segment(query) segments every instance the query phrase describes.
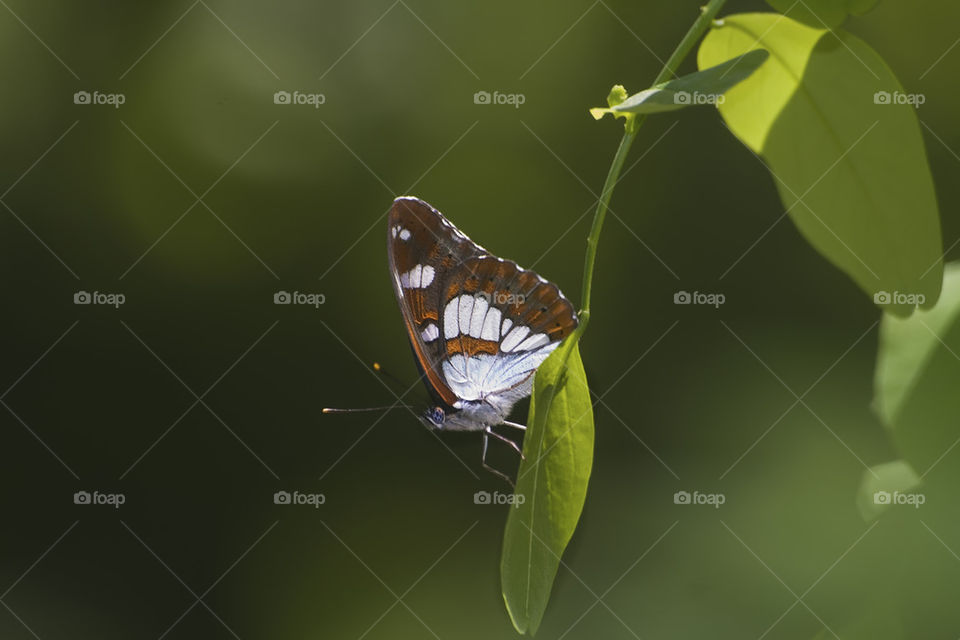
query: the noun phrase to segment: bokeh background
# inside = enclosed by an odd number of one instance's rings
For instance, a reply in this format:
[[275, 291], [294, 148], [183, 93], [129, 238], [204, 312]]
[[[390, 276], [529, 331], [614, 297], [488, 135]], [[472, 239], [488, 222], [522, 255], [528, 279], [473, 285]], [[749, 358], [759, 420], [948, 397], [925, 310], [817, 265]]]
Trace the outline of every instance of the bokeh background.
[[[510, 490], [481, 469], [478, 436], [430, 434], [406, 411], [321, 417], [320, 407], [390, 405], [396, 398], [370, 367], [377, 360], [407, 387], [418, 382], [386, 272], [384, 215], [394, 196], [410, 193], [431, 201], [477, 242], [554, 280], [577, 302], [586, 230], [622, 125], [588, 116], [616, 82], [635, 92], [651, 80], [697, 14], [698, 2], [440, 3], [406, 0], [360, 3], [172, 1], [141, 3], [4, 1], [0, 10], [3, 99], [0, 162], [3, 328], [0, 466], [5, 524], [0, 539], [0, 638], [514, 638], [499, 592], [499, 551], [507, 506], [475, 505], [474, 492]], [[870, 406], [879, 312], [860, 291], [805, 243], [783, 211], [767, 170], [726, 130], [714, 108], [698, 108], [651, 118], [633, 150], [600, 245], [591, 329], [581, 347], [596, 395], [596, 459], [583, 519], [561, 567], [540, 638], [957, 638], [960, 616], [952, 602], [960, 586], [960, 524], [955, 493], [930, 487], [922, 509], [899, 508], [870, 524], [856, 511], [855, 494], [865, 467], [898, 457]], [[957, 78], [960, 7], [887, 1], [846, 25], [880, 51], [909, 91], [927, 95], [919, 113], [942, 212], [945, 249], [960, 237]], [[723, 307], [673, 305], [678, 290], [724, 293]], [[721, 508], [673, 504], [676, 491], [724, 494]], [[74, 305], [77, 291], [122, 293], [123, 306]], [[273, 304], [277, 291], [324, 294], [322, 306]], [[324, 495], [321, 507], [273, 504], [277, 491]], [[124, 495], [123, 506], [73, 504], [77, 491]], [[123, 94], [123, 105], [74, 104], [77, 91]], [[475, 104], [477, 91], [524, 95], [522, 106]], [[277, 91], [323, 94], [323, 105], [275, 104]], [[764, 3], [730, 0], [724, 13], [767, 9]], [[405, 399], [416, 406], [427, 397], [417, 385]], [[951, 451], [939, 464], [957, 469], [960, 451]], [[509, 468], [516, 460], [499, 451], [496, 463]]]

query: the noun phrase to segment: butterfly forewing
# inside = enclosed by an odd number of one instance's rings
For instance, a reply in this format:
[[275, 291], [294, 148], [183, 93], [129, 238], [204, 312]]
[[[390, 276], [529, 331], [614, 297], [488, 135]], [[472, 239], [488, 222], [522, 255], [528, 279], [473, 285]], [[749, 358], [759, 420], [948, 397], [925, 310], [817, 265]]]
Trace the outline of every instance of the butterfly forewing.
[[451, 269], [468, 258], [486, 252], [461, 234], [427, 203], [415, 198], [396, 198], [388, 217], [388, 259], [395, 292], [418, 365], [427, 379], [431, 393], [450, 407], [459, 399], [443, 381], [441, 372], [444, 344], [439, 338], [442, 334], [442, 306], [440, 282]]

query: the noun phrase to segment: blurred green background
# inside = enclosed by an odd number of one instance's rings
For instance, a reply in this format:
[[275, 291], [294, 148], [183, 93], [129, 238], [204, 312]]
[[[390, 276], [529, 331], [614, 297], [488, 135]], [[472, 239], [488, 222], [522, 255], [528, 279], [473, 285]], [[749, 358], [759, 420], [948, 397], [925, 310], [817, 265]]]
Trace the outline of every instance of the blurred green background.
[[[5, 1], [0, 9], [3, 98], [0, 168], [4, 316], [0, 462], [5, 522], [0, 539], [0, 638], [514, 638], [499, 592], [499, 551], [507, 507], [474, 504], [474, 492], [510, 489], [481, 469], [479, 436], [429, 434], [408, 412], [321, 417], [320, 407], [388, 405], [395, 399], [369, 367], [376, 360], [410, 386], [417, 377], [386, 272], [384, 215], [395, 195], [411, 193], [430, 201], [485, 248], [536, 269], [578, 302], [584, 243], [597, 193], [621, 133], [620, 123], [589, 118], [615, 82], [636, 92], [651, 80], [697, 14], [698, 2], [444, 3], [64, 2]], [[960, 616], [952, 602], [960, 586], [960, 521], [950, 487], [929, 487], [924, 507], [894, 509], [875, 524], [862, 521], [853, 500], [865, 467], [898, 457], [870, 407], [879, 312], [857, 288], [809, 247], [786, 218], [767, 170], [726, 130], [714, 108], [699, 108], [652, 118], [634, 148], [601, 241], [591, 329], [580, 348], [598, 403], [595, 469], [582, 521], [565, 558], [539, 638], [943, 638], [960, 636]], [[960, 237], [956, 84], [960, 7], [887, 1], [846, 25], [880, 51], [909, 91], [927, 95], [919, 112], [941, 206], [945, 249]], [[724, 293], [721, 308], [673, 305], [678, 290]], [[676, 491], [725, 494], [721, 508], [673, 504]], [[324, 294], [323, 306], [274, 305], [280, 290]], [[73, 504], [77, 491], [124, 494], [122, 507]], [[276, 491], [324, 494], [321, 507], [273, 504]], [[74, 305], [77, 291], [124, 294], [123, 306]], [[524, 94], [522, 107], [474, 103], [477, 91]], [[77, 91], [124, 95], [123, 105], [74, 104]], [[274, 103], [277, 91], [324, 95], [322, 105]], [[763, 2], [730, 1], [724, 13], [767, 9]], [[960, 450], [939, 463], [957, 470]], [[416, 405], [427, 396], [418, 386], [407, 398]], [[499, 451], [501, 467], [517, 462]]]

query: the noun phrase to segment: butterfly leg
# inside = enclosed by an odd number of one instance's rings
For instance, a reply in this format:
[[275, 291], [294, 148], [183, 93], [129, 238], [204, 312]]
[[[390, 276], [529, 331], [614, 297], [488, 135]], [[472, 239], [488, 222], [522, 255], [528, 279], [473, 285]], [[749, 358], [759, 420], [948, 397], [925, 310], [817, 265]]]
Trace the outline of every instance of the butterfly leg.
[[518, 423], [516, 423], [508, 421], [503, 421], [502, 425], [503, 424], [510, 427], [520, 430], [525, 431], [527, 427]]
[[512, 448], [519, 454], [522, 459], [524, 459], [522, 452], [518, 444], [503, 435], [493, 431], [492, 427], [488, 426], [485, 431], [485, 433], [491, 435], [501, 441], [507, 444]]
[[482, 466], [488, 471], [504, 480], [515, 490], [515, 486], [512, 480], [509, 476], [487, 464], [486, 460], [489, 438], [491, 434], [499, 438], [503, 438], [497, 434], [488, 426], [483, 433]]

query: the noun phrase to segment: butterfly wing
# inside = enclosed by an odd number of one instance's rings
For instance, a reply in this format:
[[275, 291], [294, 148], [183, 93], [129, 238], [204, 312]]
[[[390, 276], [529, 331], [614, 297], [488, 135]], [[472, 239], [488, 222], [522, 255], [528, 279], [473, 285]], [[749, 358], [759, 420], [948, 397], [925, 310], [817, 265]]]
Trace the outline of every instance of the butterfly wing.
[[435, 399], [452, 408], [459, 399], [443, 379], [441, 363], [445, 356], [445, 345], [443, 341], [441, 283], [447, 280], [447, 274], [469, 258], [488, 254], [485, 250], [472, 242], [426, 202], [412, 197], [402, 197], [395, 200], [388, 216], [388, 261], [395, 294], [402, 313], [409, 340], [418, 365], [428, 384], [428, 388]]
[[462, 408], [471, 402], [482, 402], [495, 408], [502, 420], [517, 400], [529, 395], [534, 372], [546, 358], [577, 327], [577, 316], [572, 304], [565, 298], [556, 285], [545, 280], [532, 271], [521, 268], [514, 262], [487, 254], [467, 259], [448, 276], [443, 294], [442, 327], [447, 349], [441, 367], [445, 383], [463, 401]]
[[430, 205], [415, 198], [397, 198], [390, 212], [388, 227], [388, 253], [394, 289], [416, 359], [433, 396], [448, 407], [461, 410], [458, 428], [473, 429], [502, 421], [516, 401], [530, 394], [534, 371], [562, 340], [575, 330], [578, 322], [575, 310], [556, 285], [511, 261], [497, 258], [472, 241]]

